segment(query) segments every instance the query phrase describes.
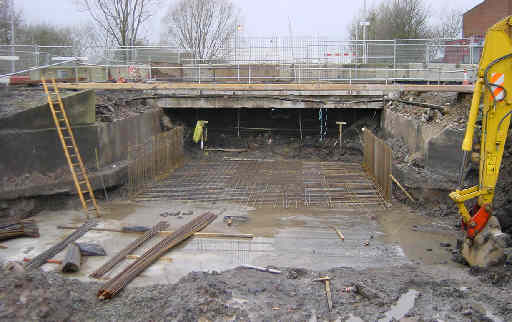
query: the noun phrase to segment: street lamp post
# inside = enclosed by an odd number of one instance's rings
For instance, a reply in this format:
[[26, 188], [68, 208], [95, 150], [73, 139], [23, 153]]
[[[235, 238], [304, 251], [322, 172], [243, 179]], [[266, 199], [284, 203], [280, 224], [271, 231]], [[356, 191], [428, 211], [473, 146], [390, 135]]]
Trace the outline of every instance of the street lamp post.
[[364, 0], [363, 13], [363, 18], [364, 20], [360, 22], [360, 24], [363, 28], [363, 63], [367, 64], [367, 28], [370, 24], [367, 20], [367, 13], [366, 0]]
[[371, 24], [367, 21], [364, 21], [360, 22], [360, 24], [363, 28], [363, 61], [366, 65], [367, 61], [367, 27]]

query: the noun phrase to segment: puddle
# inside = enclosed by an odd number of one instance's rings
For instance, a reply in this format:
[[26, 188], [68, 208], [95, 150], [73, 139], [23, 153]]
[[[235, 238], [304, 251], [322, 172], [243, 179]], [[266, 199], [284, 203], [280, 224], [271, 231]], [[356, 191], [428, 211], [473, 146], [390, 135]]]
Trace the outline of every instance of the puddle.
[[[411, 213], [405, 208], [397, 207], [393, 207], [390, 211], [377, 214], [377, 219], [383, 234], [378, 234], [378, 238], [386, 243], [393, 243], [399, 245], [402, 249], [406, 257], [412, 261], [419, 261], [424, 264], [430, 265], [437, 264], [447, 264], [456, 265], [451, 259], [452, 255], [449, 249], [455, 247], [456, 243], [456, 231], [450, 230], [448, 225], [434, 222], [434, 218], [424, 217]], [[444, 248], [439, 246], [442, 243], [449, 243], [451, 247]], [[417, 227], [424, 230], [419, 231]]]
[[356, 316], [355, 317], [352, 313], [348, 316], [350, 317], [344, 322], [363, 322], [365, 321], [360, 318]]
[[381, 322], [389, 322], [393, 320], [397, 321], [404, 317], [410, 310], [414, 307], [415, 301], [419, 293], [419, 292], [411, 288], [407, 293], [403, 294], [395, 304], [391, 306], [391, 309], [385, 313], [385, 317], [377, 321]]

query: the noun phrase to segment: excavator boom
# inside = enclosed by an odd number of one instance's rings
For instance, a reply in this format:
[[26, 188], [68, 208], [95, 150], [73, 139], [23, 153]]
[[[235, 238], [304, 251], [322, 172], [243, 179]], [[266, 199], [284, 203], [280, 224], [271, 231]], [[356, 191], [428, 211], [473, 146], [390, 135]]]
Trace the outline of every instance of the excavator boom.
[[[496, 235], [501, 233], [498, 222], [492, 215], [492, 204], [501, 164], [512, 112], [512, 16], [502, 20], [489, 29], [486, 35], [476, 83], [462, 148], [465, 157], [461, 166], [460, 186], [462, 186], [463, 173], [467, 157], [472, 152], [475, 128], [480, 111], [482, 117], [481, 140], [479, 174], [479, 182], [477, 186], [451, 192], [450, 196], [458, 206], [466, 233], [466, 241], [463, 255], [471, 266], [489, 266], [500, 260], [503, 256], [503, 248], [498, 240], [494, 246], [488, 246], [495, 239], [487, 237], [489, 233]], [[470, 212], [466, 207], [465, 202], [477, 197], [477, 204]], [[480, 236], [485, 233], [486, 237]]]

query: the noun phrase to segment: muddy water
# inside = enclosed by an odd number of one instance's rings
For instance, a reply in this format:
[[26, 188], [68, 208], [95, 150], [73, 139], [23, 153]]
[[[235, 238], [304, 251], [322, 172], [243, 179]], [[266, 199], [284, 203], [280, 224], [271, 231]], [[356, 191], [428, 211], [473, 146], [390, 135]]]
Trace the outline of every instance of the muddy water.
[[390, 310], [385, 313], [385, 317], [379, 320], [379, 322], [383, 322], [398, 321], [401, 319], [414, 307], [415, 301], [420, 292], [412, 289], [406, 293], [401, 296], [395, 304], [391, 306]]
[[[377, 214], [377, 218], [382, 234], [378, 236], [386, 243], [391, 243], [398, 244], [403, 251], [406, 257], [412, 261], [417, 261], [427, 265], [432, 264], [443, 264], [452, 263], [450, 249], [455, 247], [456, 243], [457, 234], [448, 223], [438, 218], [433, 218], [421, 216], [410, 212], [405, 208], [401, 207], [391, 208], [391, 211]], [[440, 247], [440, 243], [446, 243], [451, 245], [451, 247]]]
[[[204, 232], [237, 233], [254, 234], [254, 239], [192, 238], [168, 253], [165, 257], [171, 257], [172, 261], [157, 261], [129, 285], [136, 286], [163, 283], [173, 283], [191, 271], [220, 271], [246, 264], [259, 266], [300, 267], [317, 270], [327, 270], [333, 267], [346, 267], [361, 268], [391, 266], [417, 261], [432, 264], [448, 262], [450, 255], [447, 250], [438, 246], [440, 242], [456, 243], [453, 232], [442, 230], [444, 223], [417, 216], [400, 207], [378, 210], [347, 210], [279, 209], [269, 208], [255, 209], [227, 203], [205, 204], [198, 203], [166, 202], [135, 204], [126, 201], [102, 204], [103, 214], [98, 227], [119, 229], [124, 226], [138, 225], [151, 226], [162, 220], [170, 222], [170, 230], [176, 229], [196, 216], [208, 211], [219, 214], [219, 218], [204, 230]], [[0, 252], [0, 258], [10, 260], [20, 260], [24, 257], [34, 257], [67, 236], [72, 231], [56, 229], [56, 225], [77, 225], [85, 220], [79, 211], [61, 211], [57, 212], [45, 212], [36, 217], [41, 233], [41, 239], [21, 238], [5, 242], [9, 248]], [[140, 235], [123, 233], [90, 231], [79, 242], [96, 242], [103, 246], [109, 256], [113, 256]], [[104, 257], [90, 257], [85, 259], [80, 272], [69, 277], [87, 280], [90, 274], [108, 259]], [[246, 216], [249, 221], [240, 223], [235, 220], [231, 226], [223, 221], [223, 216]], [[152, 239], [134, 253], [139, 256], [163, 237]], [[113, 277], [132, 260], [126, 260], [109, 273], [106, 278]], [[180, 217], [160, 216], [165, 212], [182, 212]], [[340, 240], [332, 226], [337, 228], [345, 235], [345, 241]], [[46, 270], [59, 270], [57, 265], [47, 264], [42, 267]], [[430, 228], [423, 231], [413, 231], [414, 226]], [[64, 253], [56, 255], [56, 259], [63, 259]]]

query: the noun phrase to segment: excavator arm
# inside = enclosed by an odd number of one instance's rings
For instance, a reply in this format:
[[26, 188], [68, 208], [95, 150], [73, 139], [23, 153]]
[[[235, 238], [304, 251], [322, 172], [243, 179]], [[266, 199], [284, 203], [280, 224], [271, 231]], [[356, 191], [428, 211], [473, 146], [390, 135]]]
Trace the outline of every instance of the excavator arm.
[[[487, 227], [492, 217], [492, 204], [501, 164], [512, 112], [512, 16], [502, 20], [489, 29], [486, 36], [482, 55], [478, 71], [478, 78], [476, 83], [462, 148], [464, 154], [459, 185], [462, 186], [463, 171], [468, 156], [473, 151], [473, 140], [476, 124], [480, 110], [482, 117], [479, 176], [479, 182], [477, 186], [452, 192], [449, 196], [458, 206], [466, 233], [469, 245]], [[467, 209], [465, 202], [477, 197], [477, 204], [471, 211]], [[485, 254], [478, 254], [478, 257], [485, 257]], [[494, 227], [496, 220], [492, 218]]]

